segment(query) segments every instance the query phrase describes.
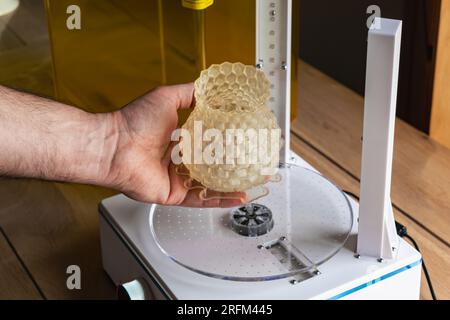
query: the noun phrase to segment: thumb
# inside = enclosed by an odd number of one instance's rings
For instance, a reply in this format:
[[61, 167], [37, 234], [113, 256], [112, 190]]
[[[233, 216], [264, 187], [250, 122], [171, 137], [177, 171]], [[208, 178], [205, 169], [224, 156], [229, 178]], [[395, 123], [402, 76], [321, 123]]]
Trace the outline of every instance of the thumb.
[[160, 94], [173, 103], [177, 110], [180, 109], [192, 108], [195, 104], [194, 91], [194, 83], [185, 83], [187, 84], [182, 84], [162, 87], [158, 90]]

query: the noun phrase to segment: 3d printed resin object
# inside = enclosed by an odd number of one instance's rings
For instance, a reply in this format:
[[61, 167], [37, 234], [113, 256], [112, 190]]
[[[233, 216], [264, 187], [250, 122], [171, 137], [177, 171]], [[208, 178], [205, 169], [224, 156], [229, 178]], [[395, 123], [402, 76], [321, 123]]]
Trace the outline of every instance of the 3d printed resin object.
[[[272, 178], [263, 170], [278, 167], [279, 163], [279, 152], [281, 145], [280, 130], [275, 117], [266, 104], [270, 95], [270, 84], [263, 72], [252, 66], [247, 66], [240, 63], [226, 63], [214, 65], [203, 71], [195, 83], [195, 90], [196, 106], [183, 127], [194, 137], [194, 127], [200, 123], [203, 132], [209, 129], [218, 129], [223, 135], [223, 162], [210, 164], [204, 163], [198, 164], [192, 163], [192, 157], [187, 158], [187, 154], [192, 155], [195, 150], [186, 150], [189, 146], [193, 148], [194, 143], [187, 145], [182, 143], [181, 147], [183, 163], [189, 172], [190, 180], [198, 181], [205, 189], [222, 192], [244, 191], [263, 184]], [[259, 135], [257, 141], [245, 136], [245, 143], [237, 143], [232, 155], [227, 159], [232, 158], [233, 162], [225, 161], [228, 149], [225, 145], [227, 132], [231, 133], [233, 129], [242, 129], [241, 132], [248, 133], [250, 128], [253, 133], [263, 133], [267, 139], [262, 149], [259, 144], [263, 143]], [[202, 142], [203, 149], [207, 147], [211, 142]], [[254, 156], [257, 155], [256, 163]]]

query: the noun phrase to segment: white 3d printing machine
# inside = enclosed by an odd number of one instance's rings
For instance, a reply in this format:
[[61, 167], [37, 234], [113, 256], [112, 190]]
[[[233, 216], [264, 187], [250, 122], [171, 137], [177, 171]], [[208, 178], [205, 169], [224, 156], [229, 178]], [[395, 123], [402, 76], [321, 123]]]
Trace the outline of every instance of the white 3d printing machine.
[[[268, 183], [269, 194], [253, 203], [230, 209], [197, 209], [140, 203], [121, 195], [106, 199], [100, 205], [100, 224], [103, 267], [123, 294], [131, 299], [345, 299], [419, 299], [421, 268], [421, 255], [397, 235], [390, 197], [390, 191], [402, 21], [377, 18], [369, 31], [366, 81], [360, 202], [356, 202], [289, 149], [290, 119], [290, 68], [285, 62], [291, 61], [291, 0], [257, 0], [256, 18], [257, 22], [256, 61], [257, 67], [265, 71], [274, 86], [272, 94], [275, 98], [270, 103], [284, 135], [285, 145], [281, 155], [282, 165], [279, 171], [281, 182]], [[269, 51], [267, 35], [269, 30], [275, 30], [277, 35], [276, 46]], [[272, 10], [275, 3], [277, 10], [277, 19], [268, 19], [268, 10]]]

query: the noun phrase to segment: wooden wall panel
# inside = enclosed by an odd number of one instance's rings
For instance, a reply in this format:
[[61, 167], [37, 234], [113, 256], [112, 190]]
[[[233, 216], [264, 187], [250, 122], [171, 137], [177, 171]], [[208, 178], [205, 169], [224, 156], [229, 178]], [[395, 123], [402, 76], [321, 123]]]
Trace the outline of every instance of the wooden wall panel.
[[441, 6], [440, 29], [439, 27], [438, 46], [434, 83], [432, 110], [430, 135], [433, 139], [450, 148], [450, 0], [442, 0]]

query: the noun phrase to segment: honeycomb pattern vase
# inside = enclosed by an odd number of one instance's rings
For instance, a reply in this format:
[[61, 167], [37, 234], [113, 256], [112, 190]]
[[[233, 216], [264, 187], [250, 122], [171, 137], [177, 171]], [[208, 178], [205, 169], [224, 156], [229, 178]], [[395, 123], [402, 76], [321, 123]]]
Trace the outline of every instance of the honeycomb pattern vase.
[[[223, 135], [223, 162], [193, 164], [194, 143], [186, 144], [181, 144], [182, 157], [183, 163], [189, 172], [189, 176], [211, 190], [222, 192], [244, 191], [256, 186], [264, 184], [270, 177], [268, 169], [277, 167], [279, 162], [279, 151], [281, 146], [280, 131], [275, 117], [266, 104], [270, 95], [270, 84], [263, 72], [252, 66], [247, 66], [240, 63], [232, 63], [226, 62], [219, 65], [213, 65], [206, 70], [202, 71], [195, 83], [195, 92], [196, 106], [183, 127], [194, 138], [194, 128], [200, 126], [203, 133], [209, 129], [215, 129]], [[227, 156], [226, 137], [227, 131], [241, 129], [247, 134], [251, 128], [254, 133], [264, 132], [266, 139], [265, 148], [259, 149], [262, 142], [259, 135], [257, 141], [245, 136], [241, 143], [235, 143], [234, 151]], [[202, 152], [211, 142], [202, 142]], [[192, 149], [188, 153], [187, 147]], [[233, 162], [227, 161], [232, 158]]]

